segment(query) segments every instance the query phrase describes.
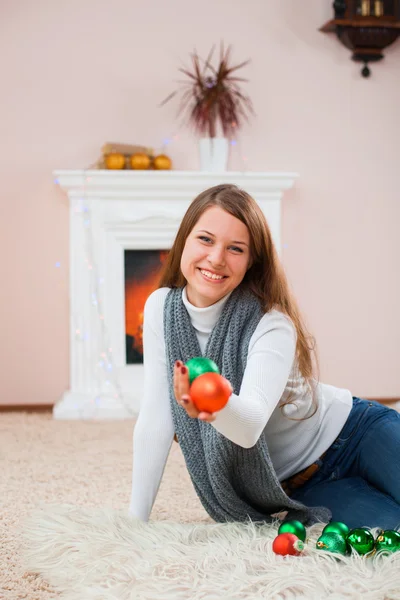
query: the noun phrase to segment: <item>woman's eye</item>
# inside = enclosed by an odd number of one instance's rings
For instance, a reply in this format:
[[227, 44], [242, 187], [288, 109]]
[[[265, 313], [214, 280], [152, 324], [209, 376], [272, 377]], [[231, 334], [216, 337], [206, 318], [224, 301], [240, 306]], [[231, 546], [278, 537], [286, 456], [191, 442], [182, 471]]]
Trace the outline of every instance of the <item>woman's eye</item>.
[[[204, 242], [207, 243], [212, 243], [213, 240], [207, 236], [199, 236], [198, 240], [199, 239]], [[243, 253], [243, 249], [239, 247], [233, 246], [229, 247], [236, 252]]]

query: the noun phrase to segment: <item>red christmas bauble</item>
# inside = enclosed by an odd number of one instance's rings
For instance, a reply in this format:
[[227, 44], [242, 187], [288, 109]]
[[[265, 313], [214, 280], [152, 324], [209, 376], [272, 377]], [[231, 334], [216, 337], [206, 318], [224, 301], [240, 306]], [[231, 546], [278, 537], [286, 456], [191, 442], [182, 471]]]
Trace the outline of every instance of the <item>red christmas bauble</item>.
[[289, 555], [297, 556], [302, 552], [304, 548], [304, 544], [296, 535], [289, 533], [281, 533], [274, 539], [272, 547], [274, 553], [284, 556]]
[[228, 380], [218, 373], [212, 372], [207, 372], [197, 377], [193, 382], [190, 388], [190, 397], [198, 410], [213, 413], [222, 409], [227, 403], [232, 392], [232, 387]]

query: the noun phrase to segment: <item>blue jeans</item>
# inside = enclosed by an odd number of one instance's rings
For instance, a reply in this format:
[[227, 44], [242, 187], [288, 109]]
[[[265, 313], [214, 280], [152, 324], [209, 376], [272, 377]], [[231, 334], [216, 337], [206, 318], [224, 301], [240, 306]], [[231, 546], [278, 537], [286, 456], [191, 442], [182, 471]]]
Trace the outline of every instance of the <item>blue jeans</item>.
[[332, 512], [332, 520], [344, 522], [351, 528], [365, 526], [386, 529], [395, 529], [400, 527], [400, 413], [376, 402], [353, 397], [353, 407], [345, 424], [338, 437], [318, 463], [321, 467], [306, 483], [291, 494], [292, 498], [308, 506], [327, 506]]

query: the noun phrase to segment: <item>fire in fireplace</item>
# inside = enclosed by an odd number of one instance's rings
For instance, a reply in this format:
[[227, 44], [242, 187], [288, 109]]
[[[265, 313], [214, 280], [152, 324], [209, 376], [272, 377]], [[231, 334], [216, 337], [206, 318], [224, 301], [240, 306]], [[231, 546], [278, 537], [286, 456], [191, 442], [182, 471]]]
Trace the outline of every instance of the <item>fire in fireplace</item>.
[[138, 364], [143, 363], [143, 345], [142, 340], [143, 318], [144, 306], [147, 298], [158, 286], [161, 269], [168, 254], [168, 250], [125, 250], [124, 254], [125, 272], [125, 322], [126, 344], [126, 364]]

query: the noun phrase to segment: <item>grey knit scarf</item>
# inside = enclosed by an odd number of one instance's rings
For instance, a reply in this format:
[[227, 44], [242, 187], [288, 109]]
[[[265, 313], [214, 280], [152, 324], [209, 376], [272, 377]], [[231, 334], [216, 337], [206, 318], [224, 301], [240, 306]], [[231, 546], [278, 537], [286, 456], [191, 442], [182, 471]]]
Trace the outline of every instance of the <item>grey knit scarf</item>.
[[[221, 434], [210, 424], [188, 416], [184, 408], [176, 402], [173, 390], [173, 369], [176, 359], [185, 362], [191, 358], [202, 354], [191, 320], [182, 300], [182, 288], [170, 289], [164, 307], [164, 329], [171, 409], [176, 433], [194, 488], [208, 514], [217, 522], [237, 521], [272, 522], [271, 514], [288, 510], [287, 519], [296, 519], [308, 526], [318, 521], [328, 522], [332, 514], [325, 507], [309, 508], [287, 496], [280, 484], [270, 458], [265, 438], [262, 434], [254, 447], [244, 448], [234, 443]], [[232, 292], [225, 305], [218, 321], [210, 334], [204, 354], [216, 362], [222, 375], [230, 381], [235, 394], [239, 394], [242, 378], [246, 365], [249, 341], [263, 314], [258, 300], [248, 291], [239, 287]]]

